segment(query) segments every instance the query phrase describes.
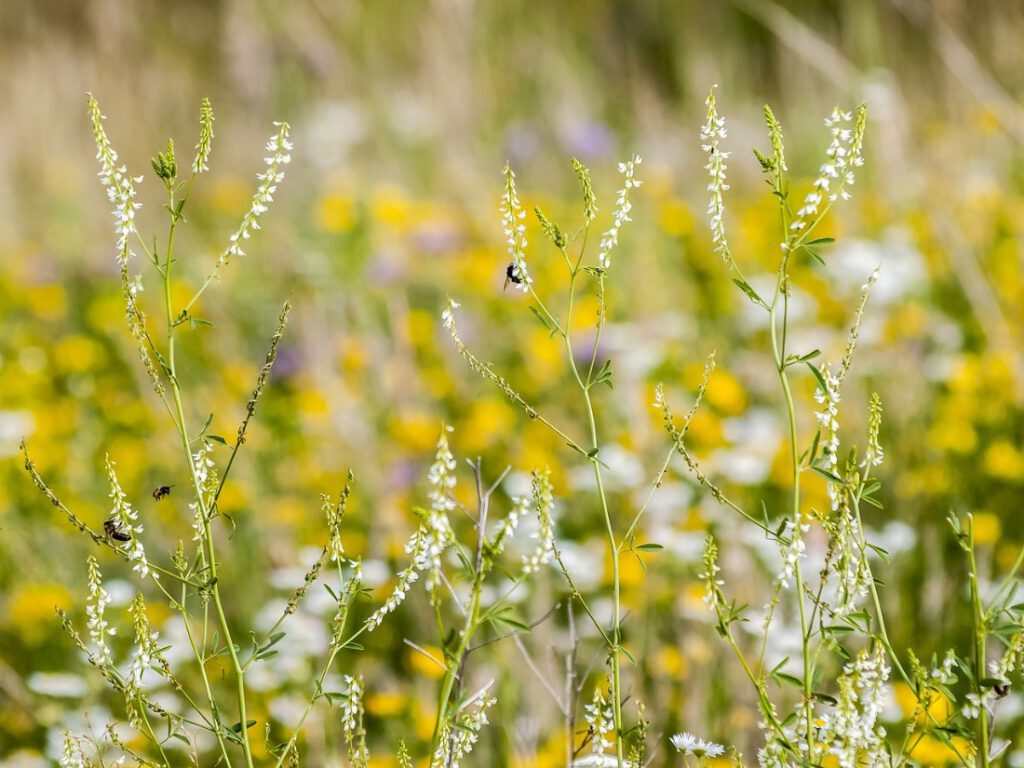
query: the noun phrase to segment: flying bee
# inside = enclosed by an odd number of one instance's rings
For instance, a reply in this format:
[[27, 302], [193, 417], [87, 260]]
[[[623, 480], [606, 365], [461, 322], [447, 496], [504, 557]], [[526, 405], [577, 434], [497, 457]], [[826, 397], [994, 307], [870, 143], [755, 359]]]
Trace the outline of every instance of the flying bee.
[[522, 283], [522, 280], [516, 272], [515, 263], [509, 263], [506, 269], [506, 281], [505, 279], [504, 289], [507, 290], [507, 287], [510, 282], [517, 285]]
[[130, 535], [124, 532], [121, 528], [121, 522], [115, 518], [110, 518], [103, 523], [105, 533], [108, 538], [118, 542], [126, 542], [131, 540]]
[[159, 501], [169, 495], [170, 495], [173, 485], [163, 485], [158, 487], [153, 491], [152, 496], [155, 501]]

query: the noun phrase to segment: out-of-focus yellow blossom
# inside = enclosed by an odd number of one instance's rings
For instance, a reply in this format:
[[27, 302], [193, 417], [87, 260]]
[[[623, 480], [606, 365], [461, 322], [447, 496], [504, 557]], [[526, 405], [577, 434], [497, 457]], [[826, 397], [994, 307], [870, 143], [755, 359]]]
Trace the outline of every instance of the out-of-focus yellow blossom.
[[64, 585], [44, 583], [23, 585], [16, 588], [10, 598], [8, 609], [8, 620], [12, 626], [16, 627], [22, 639], [29, 643], [37, 642], [51, 632], [57, 625], [55, 608], [69, 610], [73, 599]]
[[538, 325], [531, 329], [527, 346], [528, 363], [531, 380], [539, 385], [550, 382], [553, 378], [563, 371], [565, 365], [564, 358], [564, 344], [559, 337], [551, 337], [548, 331]]
[[702, 408], [695, 413], [690, 423], [688, 434], [688, 441], [694, 448], [703, 449], [719, 446], [723, 443], [723, 434], [721, 420], [707, 409]]
[[54, 358], [57, 368], [67, 373], [81, 373], [94, 370], [103, 358], [103, 349], [97, 341], [84, 335], [76, 334], [62, 338], [57, 342], [54, 348]]
[[433, 705], [427, 705], [417, 701], [414, 716], [414, 730], [416, 735], [420, 740], [429, 741], [433, 734], [436, 715], [436, 711]]
[[238, 482], [234, 480], [228, 480], [224, 485], [218, 498], [218, 508], [223, 512], [230, 514], [236, 513], [244, 509], [247, 502], [247, 498], [244, 484]]
[[688, 531], [700, 531], [708, 529], [708, 522], [698, 507], [691, 507], [687, 512], [683, 524], [683, 530]]
[[1012, 482], [1024, 482], [1024, 453], [1018, 449], [1007, 440], [998, 440], [988, 447], [984, 454], [983, 463], [986, 473], [993, 477]]
[[694, 229], [694, 216], [688, 205], [681, 200], [673, 199], [663, 202], [659, 209], [659, 219], [662, 229], [669, 234], [676, 237], [685, 237], [691, 235]]
[[474, 454], [486, 451], [493, 448], [505, 438], [510, 430], [514, 428], [516, 421], [516, 414], [508, 401], [494, 396], [490, 396], [475, 401], [470, 407], [469, 412], [460, 426], [459, 444], [463, 452]]
[[254, 364], [243, 361], [238, 361], [227, 367], [222, 373], [224, 386], [228, 391], [230, 397], [236, 400], [243, 398], [247, 400], [254, 386], [258, 376], [258, 372]]
[[909, 757], [920, 765], [932, 768], [938, 768], [949, 765], [960, 764], [961, 761], [957, 754], [964, 755], [970, 754], [970, 745], [965, 739], [958, 737], [951, 737], [952, 748], [941, 741], [929, 735], [922, 735], [919, 741], [914, 742], [914, 736], [911, 742], [912, 746], [908, 753]]
[[315, 501], [287, 497], [277, 501], [272, 505], [270, 518], [276, 526], [285, 526], [298, 525], [305, 521], [309, 515], [314, 514], [316, 510]]
[[86, 316], [91, 327], [98, 332], [105, 335], [111, 333], [112, 330], [124, 327], [125, 309], [123, 298], [120, 293], [112, 291], [96, 297], [87, 305]]
[[680, 679], [688, 675], [688, 666], [685, 658], [675, 646], [666, 644], [657, 649], [652, 656], [652, 670], [662, 676], [673, 679]]
[[408, 411], [393, 415], [389, 423], [389, 430], [393, 438], [409, 450], [416, 452], [427, 451], [434, 447], [439, 433], [441, 422], [434, 414], [423, 411]]
[[436, 331], [440, 324], [436, 314], [422, 309], [411, 309], [408, 314], [406, 320], [406, 326], [410, 342], [416, 347], [425, 347], [433, 345], [435, 338]]
[[500, 289], [505, 277], [505, 256], [489, 247], [471, 247], [462, 251], [456, 256], [453, 266], [460, 291], [488, 294], [493, 292], [496, 286]]
[[706, 611], [708, 607], [704, 604], [705, 590], [704, 586], [698, 583], [692, 583], [687, 585], [682, 593], [684, 601], [691, 611]]
[[737, 378], [727, 371], [717, 368], [711, 375], [705, 396], [707, 402], [719, 411], [728, 416], [738, 415], [744, 411], [747, 405], [747, 397], [742, 385]]
[[977, 434], [970, 420], [966, 415], [954, 408], [944, 408], [945, 413], [941, 413], [938, 421], [928, 430], [927, 437], [929, 444], [937, 450], [961, 454], [967, 454], [974, 451], [978, 441]]
[[577, 297], [574, 308], [574, 313], [571, 324], [571, 330], [576, 331], [595, 328], [597, 322], [599, 307], [600, 306], [598, 298], [593, 294], [585, 294]]
[[366, 710], [369, 714], [379, 717], [393, 717], [405, 711], [409, 703], [408, 695], [392, 691], [378, 691], [368, 694], [365, 702]]
[[409, 665], [419, 674], [432, 679], [438, 679], [445, 675], [444, 658], [442, 650], [436, 646], [428, 645], [422, 645], [422, 650], [429, 654], [430, 658], [419, 650], [412, 648], [407, 649], [406, 654]]
[[400, 232], [406, 231], [410, 225], [411, 206], [403, 191], [397, 187], [389, 186], [383, 186], [375, 190], [371, 204], [371, 213], [374, 220]]
[[976, 543], [983, 545], [987, 545], [992, 544], [999, 540], [1002, 530], [1002, 526], [1000, 518], [996, 515], [987, 511], [978, 511], [973, 513], [973, 530]]
[[251, 201], [252, 189], [249, 184], [239, 178], [223, 178], [214, 182], [209, 198], [209, 204], [217, 214], [232, 215], [240, 215], [244, 213]]
[[[916, 721], [918, 725], [924, 725], [932, 721], [942, 724], [946, 723], [953, 712], [952, 704], [948, 698], [939, 692], [932, 692], [928, 707], [926, 712], [920, 712], [917, 716]], [[895, 698], [903, 713], [904, 718], [911, 717], [919, 705], [916, 694], [908, 684], [902, 681], [895, 681], [892, 685]]]
[[363, 370], [366, 366], [368, 355], [364, 344], [359, 338], [347, 336], [340, 340], [338, 346], [338, 359], [343, 371], [347, 373], [355, 373]]
[[317, 200], [316, 213], [316, 224], [322, 230], [335, 233], [342, 233], [351, 230], [355, 225], [357, 219], [355, 205], [351, 196], [341, 193], [329, 193]]
[[33, 286], [25, 291], [24, 297], [27, 305], [34, 314], [43, 320], [54, 321], [64, 318], [67, 311], [67, 295], [63, 286], [57, 283]]
[[318, 389], [312, 386], [305, 386], [299, 390], [296, 400], [296, 405], [299, 411], [305, 416], [313, 418], [318, 418], [327, 414], [330, 410], [328, 401], [325, 395]]

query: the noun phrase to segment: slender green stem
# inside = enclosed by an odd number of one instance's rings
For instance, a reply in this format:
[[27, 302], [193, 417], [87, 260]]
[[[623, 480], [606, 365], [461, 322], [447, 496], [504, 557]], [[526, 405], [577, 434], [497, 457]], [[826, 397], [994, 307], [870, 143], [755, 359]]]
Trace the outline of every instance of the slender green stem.
[[980, 754], [982, 768], [989, 768], [990, 758], [988, 711], [985, 701], [985, 692], [981, 682], [986, 673], [986, 645], [987, 635], [985, 611], [980, 594], [978, 571], [975, 553], [975, 544], [973, 524], [973, 516], [968, 515], [968, 544], [967, 549], [970, 573], [969, 572], [972, 610], [974, 669], [973, 685], [979, 708], [978, 726], [980, 742]]
[[[792, 471], [792, 505], [793, 537], [801, 536], [800, 481], [799, 449], [795, 407], [791, 387], [786, 370], [783, 351], [779, 343], [775, 312], [779, 296], [785, 289], [785, 272], [782, 266], [776, 288], [776, 293], [769, 310], [771, 341], [777, 369], [785, 399], [789, 436]], [[802, 678], [804, 697], [803, 706], [807, 732], [808, 746], [807, 758], [813, 764], [815, 756], [812, 679], [813, 673], [808, 638], [808, 622], [805, 605], [804, 584], [799, 557], [794, 565], [794, 574], [801, 627], [803, 668]], [[787, 323], [784, 314], [783, 329]]]
[[176, 425], [190, 473], [203, 528], [202, 539], [208, 571], [211, 594], [224, 642], [228, 651], [235, 678], [239, 717], [239, 736], [247, 768], [255, 768], [248, 733], [244, 673], [241, 667], [221, 599], [218, 581], [216, 554], [204, 490], [196, 472], [182, 399], [175, 354], [175, 321], [171, 293], [171, 277], [174, 258], [174, 241], [176, 226], [181, 217], [180, 210], [176, 212], [173, 189], [169, 189], [169, 208], [172, 212], [164, 265], [162, 270], [167, 327], [167, 363], [169, 370], [169, 383], [174, 403]]

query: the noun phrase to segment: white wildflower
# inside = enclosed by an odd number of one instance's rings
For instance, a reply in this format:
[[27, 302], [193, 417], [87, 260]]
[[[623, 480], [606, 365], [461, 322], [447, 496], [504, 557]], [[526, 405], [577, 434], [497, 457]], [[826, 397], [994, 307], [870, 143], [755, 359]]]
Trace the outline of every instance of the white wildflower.
[[60, 768], [87, 768], [87, 762], [78, 739], [72, 735], [70, 731], [65, 730], [63, 733], [63, 745], [62, 752], [59, 762]]
[[369, 755], [365, 740], [366, 735], [363, 726], [363, 703], [364, 687], [361, 677], [355, 677], [345, 674], [344, 679], [346, 689], [341, 706], [341, 721], [343, 733], [348, 747], [349, 759], [350, 764], [354, 766], [366, 765], [369, 760]]
[[702, 739], [688, 732], [682, 732], [671, 736], [670, 741], [677, 750], [688, 756], [715, 758], [724, 754], [726, 748], [719, 744]]
[[132, 616], [135, 630], [135, 642], [131, 661], [126, 681], [126, 696], [129, 701], [134, 701], [142, 694], [142, 680], [145, 672], [155, 665], [158, 669], [166, 667], [166, 663], [160, 656], [157, 644], [158, 633], [151, 628], [146, 612], [144, 600], [140, 593], [132, 602], [128, 608]]
[[110, 627], [105, 617], [105, 609], [112, 599], [102, 585], [102, 577], [97, 560], [89, 555], [88, 562], [88, 597], [86, 609], [87, 615], [87, 626], [90, 638], [95, 648], [92, 654], [93, 662], [100, 666], [105, 666], [112, 662], [111, 652], [106, 638], [116, 635], [116, 628]]
[[806, 557], [806, 546], [802, 534], [810, 527], [806, 524], [798, 524], [792, 519], [788, 519], [785, 523], [779, 538], [779, 553], [782, 560], [781, 569], [775, 580], [775, 584], [782, 589], [788, 589], [790, 581], [794, 576], [800, 560]]
[[500, 210], [502, 217], [502, 224], [510, 259], [511, 276], [514, 276], [514, 284], [523, 292], [528, 292], [533, 281], [528, 271], [525, 259], [525, 250], [527, 245], [525, 220], [526, 214], [520, 204], [515, 184], [515, 174], [506, 162], [503, 172], [505, 177], [505, 190], [502, 196]]
[[193, 517], [192, 526], [194, 532], [193, 541], [202, 542], [205, 536], [207, 518], [203, 515], [209, 513], [210, 503], [218, 485], [215, 463], [211, 457], [213, 449], [212, 443], [204, 439], [197, 451], [191, 455], [196, 483], [201, 488], [202, 498], [196, 498], [188, 505]]
[[514, 534], [521, 519], [528, 514], [531, 506], [531, 498], [527, 496], [518, 496], [513, 498], [510, 511], [500, 523], [492, 544], [492, 550], [495, 557], [504, 550], [507, 542]]
[[[472, 751], [479, 739], [479, 734], [484, 725], [488, 724], [487, 710], [497, 702], [493, 697], [481, 696], [475, 700], [475, 709], [467, 714], [463, 713], [456, 717], [454, 727], [443, 724], [437, 748], [431, 760], [431, 768], [461, 768], [462, 762]], [[471, 700], [467, 707], [474, 702]]]
[[707, 536], [703, 556], [704, 570], [700, 577], [705, 586], [703, 601], [706, 605], [717, 613], [724, 605], [720, 588], [725, 582], [717, 577], [721, 569], [718, 563], [718, 551], [716, 542], [712, 536]]
[[[821, 443], [822, 455], [821, 464], [822, 468], [838, 476], [839, 427], [838, 416], [838, 405], [840, 401], [840, 379], [831, 373], [830, 368], [827, 364], [820, 370], [825, 384], [824, 389], [819, 385], [815, 393], [815, 401], [824, 407], [815, 414], [821, 430]], [[828, 484], [828, 491], [833, 511], [838, 510], [842, 495], [831, 480]]]
[[442, 324], [444, 328], [454, 332], [454, 310], [461, 306], [459, 303], [449, 298], [446, 308], [441, 312]]
[[872, 393], [869, 408], [869, 417], [868, 438], [864, 458], [861, 463], [862, 468], [881, 465], [884, 460], [884, 450], [879, 441], [879, 434], [881, 423], [882, 406], [881, 401], [877, 393]]
[[597, 686], [591, 703], [585, 706], [585, 720], [589, 726], [592, 736], [592, 745], [591, 749], [593, 754], [602, 755], [613, 748], [614, 744], [609, 736], [614, 733], [614, 712], [612, 704], [608, 702], [602, 689]]
[[720, 141], [728, 137], [724, 118], [718, 116], [714, 93], [715, 85], [709, 92], [706, 102], [707, 107], [706, 121], [701, 130], [700, 135], [703, 150], [708, 156], [708, 162], [704, 167], [708, 171], [710, 179], [707, 189], [711, 194], [707, 210], [715, 252], [720, 254], [726, 262], [731, 262], [731, 256], [724, 229], [724, 204], [723, 193], [730, 188], [726, 180], [727, 160], [731, 153], [722, 151], [719, 146]]
[[134, 254], [128, 243], [130, 236], [136, 233], [135, 212], [142, 204], [135, 202], [136, 193], [135, 185], [141, 183], [142, 177], [131, 177], [124, 165], [118, 166], [118, 155], [111, 145], [102, 124], [104, 118], [100, 111], [99, 104], [90, 93], [88, 103], [97, 149], [96, 157], [99, 161], [101, 169], [98, 175], [102, 184], [106, 190], [109, 201], [114, 204], [115, 231], [118, 235], [117, 246], [117, 257], [120, 264], [125, 264]]
[[204, 98], [201, 105], [200, 114], [200, 133], [199, 140], [196, 146], [196, 155], [192, 167], [193, 173], [199, 174], [208, 170], [207, 162], [212, 148], [213, 124], [214, 119], [211, 104], [209, 98]]
[[619, 171], [624, 177], [624, 185], [618, 193], [615, 209], [613, 215], [613, 226], [603, 234], [600, 243], [598, 261], [600, 267], [606, 269], [610, 268], [610, 253], [617, 244], [620, 229], [625, 222], [631, 221], [629, 216], [632, 206], [630, 199], [630, 191], [640, 186], [642, 182], [635, 178], [635, 167], [643, 162], [639, 155], [634, 155], [630, 160], [619, 164]]
[[820, 166], [819, 175], [789, 228], [796, 234], [808, 227], [808, 220], [819, 216], [823, 203], [830, 204], [841, 198], [845, 200], [850, 198], [847, 188], [855, 183], [855, 169], [863, 164], [862, 149], [864, 130], [866, 126], [866, 110], [863, 105], [856, 111], [856, 122], [850, 127], [855, 115], [836, 108], [825, 123], [830, 132], [831, 141], [826, 153], [826, 161]]
[[452, 428], [445, 426], [438, 441], [435, 459], [428, 473], [431, 488], [429, 495], [431, 506], [424, 523], [419, 526], [405, 545], [405, 551], [411, 555], [411, 562], [398, 576], [396, 585], [386, 601], [366, 621], [366, 627], [370, 632], [380, 626], [386, 616], [395, 610], [404, 600], [413, 584], [419, 579], [420, 573], [428, 573], [426, 584], [428, 591], [434, 592], [440, 582], [441, 556], [454, 540], [454, 536], [447, 513], [456, 507], [450, 494], [456, 483], [454, 472], [456, 464], [448, 444], [447, 433]]
[[846, 665], [839, 679], [839, 692], [838, 701], [829, 717], [825, 718], [819, 734], [819, 739], [829, 745], [828, 752], [836, 757], [840, 768], [855, 768], [861, 765], [881, 765], [887, 762], [886, 730], [879, 722], [888, 694], [886, 684], [890, 671], [885, 662], [885, 652], [880, 643], [872, 650], [862, 649], [854, 661]]
[[265, 157], [266, 170], [257, 175], [258, 185], [249, 210], [245, 214], [239, 227], [231, 237], [229, 245], [218, 259], [218, 267], [224, 264], [233, 256], [245, 256], [244, 251], [241, 246], [242, 241], [250, 238], [252, 231], [260, 229], [258, 218], [267, 211], [279, 184], [284, 178], [284, 166], [290, 163], [292, 145], [289, 139], [290, 129], [289, 123], [274, 123], [279, 128], [278, 133], [270, 138], [266, 147], [269, 156]]

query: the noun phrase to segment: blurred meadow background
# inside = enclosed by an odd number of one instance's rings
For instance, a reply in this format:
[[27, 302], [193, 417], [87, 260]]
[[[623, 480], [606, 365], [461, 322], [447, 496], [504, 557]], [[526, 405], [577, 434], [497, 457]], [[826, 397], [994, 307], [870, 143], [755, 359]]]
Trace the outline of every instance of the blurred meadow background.
[[[800, 344], [838, 360], [862, 282], [880, 264], [843, 410], [844, 427], [863, 435], [868, 395], [877, 390], [885, 405], [882, 511], [867, 520], [895, 561], [882, 572], [893, 641], [927, 655], [967, 632], [961, 558], [943, 520], [950, 509], [973, 513], [984, 573], [1006, 571], [1024, 541], [1024, 5], [1008, 0], [577, 1], [267, 2], [184, 0], [173, 3], [97, 1], [0, 3], [0, 481], [0, 763], [43, 766], [58, 755], [60, 727], [104, 723], [111, 703], [62, 630], [53, 606], [81, 614], [86, 556], [94, 550], [32, 486], [17, 450], [24, 436], [44, 477], [81, 516], [99, 527], [110, 509], [102, 458], [109, 453], [156, 542], [190, 535], [186, 493], [152, 501], [153, 487], [187, 485], [166, 415], [158, 409], [125, 325], [107, 200], [99, 184], [84, 94], [96, 93], [122, 161], [140, 175], [140, 231], [156, 231], [161, 198], [148, 162], [171, 135], [188, 155], [201, 97], [210, 96], [217, 116], [211, 172], [199, 180], [177, 251], [180, 295], [194, 291], [248, 206], [261, 149], [275, 119], [293, 125], [294, 160], [259, 233], [204, 297], [197, 312], [216, 326], [187, 335], [183, 350], [196, 428], [212, 413], [211, 432], [234, 434], [285, 298], [295, 307], [268, 390], [220, 506], [236, 524], [222, 581], [241, 585], [231, 605], [238, 619], [272, 620], [324, 538], [318, 494], [337, 491], [350, 467], [358, 478], [343, 536], [347, 552], [362, 556], [368, 584], [381, 589], [399, 567], [442, 421], [453, 426], [452, 449], [459, 459], [479, 456], [493, 479], [506, 467], [551, 466], [561, 546], [582, 589], [597, 592], [609, 579], [589, 471], [570, 450], [464, 367], [439, 322], [448, 295], [459, 301], [462, 338], [544, 412], [583, 429], [558, 345], [530, 315], [520, 292], [503, 289], [507, 259], [498, 210], [505, 160], [515, 168], [524, 208], [540, 204], [556, 221], [578, 217], [579, 196], [569, 159], [577, 156], [593, 170], [601, 231], [610, 223], [620, 159], [643, 155], [630, 224], [616, 253], [605, 352], [615, 360], [615, 391], [600, 393], [611, 493], [624, 516], [637, 507], [669, 444], [652, 403], [658, 381], [678, 408], [688, 407], [711, 350], [719, 365], [691, 429], [692, 448], [734, 497], [771, 506], [787, 489], [785, 434], [764, 345], [765, 328], [711, 249], [699, 132], [708, 86], [717, 83], [720, 110], [730, 118], [729, 225], [734, 253], [752, 282], [771, 280], [778, 251], [777, 212], [749, 147], [767, 145], [760, 106], [770, 103], [783, 124], [792, 176], [813, 180], [828, 139], [821, 120], [836, 106], [869, 102], [866, 162], [850, 203], [828, 219], [825, 233], [838, 237], [827, 268], [801, 265], [792, 307]], [[704, 535], [736, 522], [693, 483], [677, 457], [644, 522], [645, 537], [666, 547], [651, 558], [623, 557], [623, 601], [640, 648], [630, 683], [666, 734], [684, 729], [749, 747], [759, 716], [716, 638], [696, 580]], [[370, 745], [429, 741], [437, 668], [401, 640], [426, 644], [423, 600], [404, 606], [357, 657], [366, 681]], [[524, 671], [497, 679], [498, 704], [475, 764], [499, 766], [564, 766], [564, 735], [550, 725], [555, 709], [511, 642], [494, 645], [488, 664]], [[258, 719], [291, 717], [327, 637], [316, 598], [300, 611], [284, 652], [260, 671]], [[538, 290], [561, 291], [563, 264], [529, 218], [529, 260]], [[756, 543], [737, 537], [723, 555], [734, 585], [765, 578]], [[550, 675], [558, 676], [564, 617], [558, 614], [525, 640]], [[541, 618], [566, 590], [551, 571], [517, 608], [527, 621]], [[125, 566], [104, 563], [115, 608], [129, 599]], [[1012, 690], [999, 714], [1024, 734], [1024, 696]], [[321, 723], [319, 765], [335, 765], [339, 737]], [[938, 741], [925, 741], [916, 759], [940, 766], [951, 756]], [[824, 483], [811, 482], [807, 504], [826, 504]], [[581, 330], [592, 324], [594, 303], [579, 308]], [[815, 382], [806, 376], [797, 396], [810, 402]], [[892, 707], [913, 706], [895, 685]]]

